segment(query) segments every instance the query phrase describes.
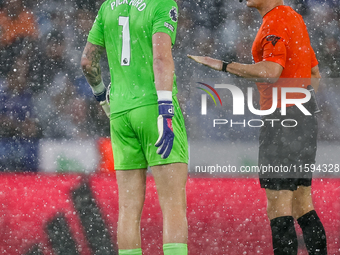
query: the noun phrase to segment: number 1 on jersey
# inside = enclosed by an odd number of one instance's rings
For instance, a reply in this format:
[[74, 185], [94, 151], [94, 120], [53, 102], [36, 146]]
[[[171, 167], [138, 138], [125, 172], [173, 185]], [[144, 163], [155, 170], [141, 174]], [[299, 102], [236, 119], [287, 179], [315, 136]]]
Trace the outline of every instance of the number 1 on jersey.
[[119, 16], [119, 25], [123, 27], [122, 30], [122, 45], [121, 64], [122, 66], [126, 66], [130, 65], [130, 40], [129, 21], [129, 17], [127, 17]]

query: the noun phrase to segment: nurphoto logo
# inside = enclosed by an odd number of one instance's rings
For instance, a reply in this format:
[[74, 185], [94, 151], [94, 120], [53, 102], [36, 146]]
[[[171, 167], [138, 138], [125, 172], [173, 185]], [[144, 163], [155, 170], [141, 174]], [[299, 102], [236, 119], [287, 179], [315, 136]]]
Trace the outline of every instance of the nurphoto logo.
[[[270, 109], [263, 110], [255, 109], [253, 102], [253, 87], [247, 87], [247, 96], [245, 96], [242, 90], [235, 85], [227, 84], [215, 84], [214, 88], [212, 86], [202, 82], [196, 82], [206, 87], [207, 88], [196, 87], [206, 93], [201, 95], [201, 115], [207, 115], [207, 94], [208, 94], [217, 106], [217, 103], [213, 94], [214, 93], [219, 101], [221, 106], [223, 106], [221, 98], [216, 89], [226, 89], [230, 91], [232, 95], [232, 99], [233, 103], [232, 110], [233, 115], [241, 116], [245, 114], [245, 99], [246, 97], [247, 107], [252, 114], [260, 116], [264, 116], [272, 114], [277, 109], [278, 99], [278, 88], [274, 87], [272, 89], [272, 104]], [[293, 87], [281, 87], [281, 115], [286, 117], [287, 105], [295, 105], [304, 115], [308, 116], [312, 115], [303, 104], [308, 102], [311, 98], [312, 94], [308, 89]], [[231, 119], [230, 120], [224, 119], [213, 119], [213, 128], [217, 125], [224, 125], [229, 123], [231, 127], [234, 125], [239, 125], [253, 127], [259, 127], [263, 126], [265, 121], [270, 121], [273, 128], [275, 121], [280, 121], [281, 125], [285, 127], [294, 127], [299, 123], [294, 119], [286, 119], [282, 120], [274, 119], [263, 119], [256, 119], [244, 120], [241, 122], [236, 122]], [[305, 97], [291, 99], [286, 96], [290, 93], [301, 93]], [[211, 93], [208, 89], [212, 91]]]

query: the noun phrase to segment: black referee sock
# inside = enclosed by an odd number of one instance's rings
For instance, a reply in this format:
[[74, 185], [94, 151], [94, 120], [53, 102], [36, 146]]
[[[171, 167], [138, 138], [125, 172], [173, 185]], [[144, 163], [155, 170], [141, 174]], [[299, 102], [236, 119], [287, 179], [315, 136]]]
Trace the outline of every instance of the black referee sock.
[[296, 219], [301, 228], [303, 232], [304, 241], [306, 245], [309, 255], [326, 255], [327, 253], [327, 247], [326, 236], [324, 228], [315, 210], [313, 210]]
[[297, 255], [298, 245], [297, 237], [294, 225], [294, 218], [291, 216], [281, 216], [283, 217], [278, 217], [271, 220], [270, 224], [272, 232], [272, 238], [274, 253], [274, 255]]

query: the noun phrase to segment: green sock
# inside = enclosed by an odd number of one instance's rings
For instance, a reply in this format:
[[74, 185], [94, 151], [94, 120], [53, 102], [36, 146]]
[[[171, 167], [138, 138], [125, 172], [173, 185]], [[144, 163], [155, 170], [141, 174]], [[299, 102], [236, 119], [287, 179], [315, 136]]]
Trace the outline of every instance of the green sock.
[[140, 248], [136, 249], [119, 249], [118, 254], [121, 255], [142, 255], [142, 249]]
[[164, 255], [187, 255], [188, 253], [188, 251], [187, 244], [181, 243], [166, 243], [168, 244], [163, 244], [163, 249]]

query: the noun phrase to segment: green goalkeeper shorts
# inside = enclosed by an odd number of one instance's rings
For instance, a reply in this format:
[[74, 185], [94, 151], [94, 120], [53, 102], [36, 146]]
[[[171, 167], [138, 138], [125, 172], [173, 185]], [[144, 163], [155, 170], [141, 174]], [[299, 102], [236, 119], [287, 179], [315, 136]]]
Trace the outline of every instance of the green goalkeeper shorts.
[[160, 165], [174, 163], [188, 163], [188, 146], [187, 137], [184, 120], [177, 98], [173, 97], [174, 110], [175, 112], [173, 119], [173, 129], [175, 136], [172, 150], [168, 158], [162, 160], [161, 155], [157, 154], [155, 144], [159, 136], [157, 123], [158, 113], [158, 104], [149, 105], [136, 108], [127, 111], [122, 114], [117, 114], [116, 116], [112, 116], [110, 121], [111, 137], [113, 151], [115, 170], [123, 170], [144, 169], [150, 166]]

